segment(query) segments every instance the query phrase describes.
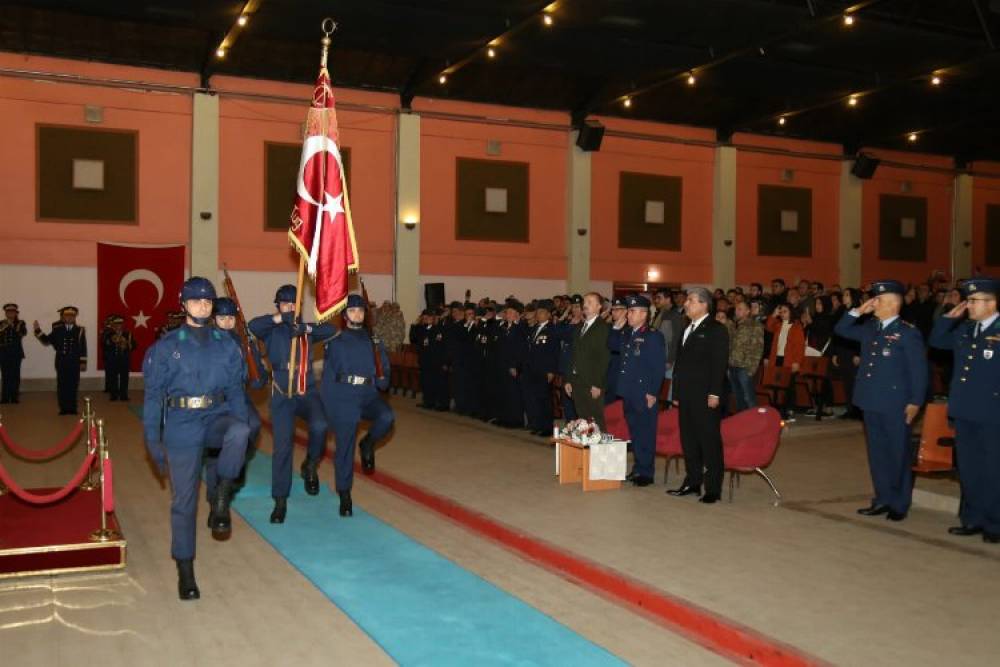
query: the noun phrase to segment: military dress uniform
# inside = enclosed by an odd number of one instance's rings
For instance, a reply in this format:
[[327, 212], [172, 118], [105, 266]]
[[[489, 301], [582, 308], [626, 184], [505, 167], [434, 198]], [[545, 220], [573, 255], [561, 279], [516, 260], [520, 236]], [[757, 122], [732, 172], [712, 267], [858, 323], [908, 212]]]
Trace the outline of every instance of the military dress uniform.
[[21, 365], [24, 358], [23, 339], [26, 335], [27, 331], [26, 323], [18, 318], [18, 305], [13, 303], [4, 304], [4, 319], [0, 320], [0, 403], [19, 403], [19, 393]]
[[[333, 324], [308, 325], [293, 322], [293, 312], [281, 313], [281, 323], [274, 323], [273, 314], [256, 317], [249, 322], [250, 332], [265, 344], [273, 375], [271, 387], [270, 408], [273, 435], [272, 496], [276, 502], [276, 511], [272, 518], [274, 523], [281, 523], [284, 519], [282, 508], [291, 488], [295, 422], [296, 416], [306, 422], [308, 434], [307, 455], [300, 468], [306, 491], [311, 496], [319, 493], [318, 466], [325, 452], [327, 426], [312, 367], [312, 346], [316, 340], [328, 337], [337, 331]], [[274, 303], [294, 303], [297, 295], [295, 286], [285, 285], [278, 289]], [[291, 344], [294, 337], [298, 337], [294, 384], [289, 394], [289, 377]]]
[[136, 342], [131, 332], [122, 328], [117, 330], [113, 327], [122, 325], [124, 320], [121, 316], [115, 315], [110, 317], [109, 326], [102, 334], [102, 339], [106, 382], [112, 401], [128, 401], [128, 389], [131, 353], [136, 349]]
[[[200, 596], [193, 576], [196, 536], [197, 496], [205, 448], [220, 449], [216, 471], [220, 479], [213, 499], [209, 522], [214, 534], [224, 534], [230, 530], [229, 503], [233, 484], [243, 465], [249, 433], [248, 416], [244, 392], [245, 371], [241, 350], [230, 336], [208, 325], [211, 320], [208, 316], [200, 326], [184, 325], [168, 333], [148, 350], [143, 364], [145, 385], [143, 420], [144, 436], [149, 455], [162, 471], [168, 466], [172, 489], [171, 514], [171, 553], [178, 565], [180, 599], [194, 599]], [[215, 298], [215, 289], [207, 279], [193, 276], [182, 287], [181, 301]]]
[[[950, 529], [951, 534], [970, 535], [982, 532], [985, 542], [1000, 543], [1000, 318], [995, 314], [982, 322], [942, 317], [936, 319], [929, 343], [936, 348], [953, 351], [955, 361], [948, 405], [948, 413], [954, 424], [956, 439], [956, 459], [962, 490], [963, 500], [960, 511], [961, 526]], [[997, 296], [1000, 289], [1000, 281], [991, 279], [972, 279], [963, 284], [963, 291], [970, 295], [980, 292]]]
[[[911, 425], [906, 423], [905, 409], [908, 404], [921, 406], [925, 403], [928, 374], [925, 345], [919, 330], [897, 316], [884, 322], [874, 317], [863, 323], [858, 323], [859, 313], [855, 310], [845, 313], [835, 327], [834, 334], [859, 342], [861, 360], [853, 397], [854, 404], [864, 411], [864, 418], [869, 464], [875, 495], [872, 506], [858, 512], [868, 515], [887, 513], [892, 520], [900, 520], [905, 517], [911, 504], [912, 488]], [[904, 285], [895, 281], [873, 282], [873, 289], [876, 294], [905, 293]]]
[[[422, 401], [420, 407], [442, 411], [448, 411], [450, 401], [447, 375], [445, 368], [447, 361], [447, 353], [444, 329], [441, 325], [433, 323], [418, 324], [412, 335], [411, 342], [417, 350]], [[426, 317], [434, 317], [433, 311], [426, 309], [422, 315]]]
[[476, 369], [476, 357], [474, 347], [475, 321], [460, 320], [452, 323], [447, 333], [447, 347], [449, 364], [452, 370], [452, 393], [455, 398], [455, 411], [460, 414], [468, 416], [476, 415], [479, 411]]
[[[547, 378], [550, 374], [554, 376], [558, 369], [559, 358], [559, 340], [552, 322], [548, 321], [536, 325], [531, 331], [526, 345], [522, 367], [521, 383], [528, 430], [537, 435], [551, 435], [553, 431], [553, 411], [551, 379]], [[551, 311], [553, 307], [552, 302], [543, 300], [537, 307]]]
[[[334, 433], [336, 445], [335, 460], [335, 486], [341, 501], [340, 516], [352, 516], [351, 490], [353, 485], [353, 470], [356, 435], [359, 422], [363, 419], [370, 422], [369, 430], [359, 443], [363, 470], [368, 473], [374, 472], [374, 445], [389, 433], [394, 423], [394, 413], [378, 393], [388, 388], [390, 375], [389, 357], [380, 341], [374, 340], [364, 328], [347, 327], [325, 341], [323, 371], [321, 381], [321, 396], [327, 419]], [[366, 304], [359, 295], [350, 294], [345, 308], [365, 308]], [[373, 349], [380, 355], [383, 375], [377, 378]]]
[[574, 401], [566, 392], [564, 385], [568, 380], [571, 373], [572, 355], [572, 343], [580, 324], [574, 324], [567, 319], [553, 324], [553, 331], [558, 341], [558, 358], [557, 373], [561, 381], [559, 392], [559, 396], [563, 417], [566, 422], [575, 420], [578, 416]]
[[[652, 483], [655, 471], [655, 455], [656, 431], [659, 408], [659, 393], [666, 365], [666, 349], [662, 333], [645, 325], [636, 329], [628, 328], [621, 337], [620, 366], [616, 390], [623, 401], [624, 414], [631, 438], [634, 461], [631, 479], [637, 486], [644, 486]], [[643, 296], [633, 296], [627, 297], [626, 304], [628, 308], [649, 308], [651, 302]], [[648, 406], [647, 394], [657, 397], [652, 406]]]
[[[105, 336], [111, 329], [110, 327], [112, 319], [116, 316], [113, 314], [109, 314], [104, 319], [100, 333], [102, 343], [102, 347], [104, 346]], [[110, 374], [108, 372], [107, 365], [105, 362], [104, 387], [103, 392], [111, 395], [111, 385], [112, 379]]]
[[[61, 415], [70, 414], [77, 414], [77, 395], [81, 371], [87, 364], [87, 344], [85, 328], [76, 324], [71, 325], [60, 321], [53, 323], [50, 334], [45, 334], [39, 329], [34, 330], [36, 338], [45, 345], [51, 345], [55, 351], [55, 366], [57, 378], [57, 396]], [[79, 310], [71, 305], [58, 310], [61, 315], [66, 314], [76, 315]]]
[[[521, 321], [516, 322], [504, 322], [498, 326], [496, 355], [498, 368], [498, 425], [511, 428], [522, 428], [524, 424], [524, 408], [520, 378], [528, 340], [527, 328]], [[518, 304], [514, 304], [509, 307], [520, 313], [523, 307]]]

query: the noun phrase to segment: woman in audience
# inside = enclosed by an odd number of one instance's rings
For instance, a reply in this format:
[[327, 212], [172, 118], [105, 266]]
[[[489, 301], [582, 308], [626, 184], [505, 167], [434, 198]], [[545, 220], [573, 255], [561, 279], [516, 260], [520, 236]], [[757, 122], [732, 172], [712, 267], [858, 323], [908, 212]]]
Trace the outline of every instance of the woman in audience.
[[774, 369], [778, 367], [788, 367], [791, 371], [791, 378], [785, 394], [785, 401], [782, 407], [782, 416], [787, 421], [794, 421], [793, 410], [795, 403], [795, 383], [805, 351], [805, 333], [800, 323], [793, 319], [790, 305], [783, 303], [777, 306], [768, 321], [766, 327], [772, 334], [773, 338], [768, 360], [765, 384], [773, 384], [775, 375]]

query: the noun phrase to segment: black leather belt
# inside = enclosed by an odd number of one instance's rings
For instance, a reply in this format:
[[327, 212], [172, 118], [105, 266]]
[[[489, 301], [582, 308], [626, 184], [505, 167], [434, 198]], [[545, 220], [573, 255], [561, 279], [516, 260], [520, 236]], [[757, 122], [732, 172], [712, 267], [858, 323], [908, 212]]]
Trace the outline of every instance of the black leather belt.
[[372, 378], [368, 377], [344, 374], [339, 374], [336, 376], [337, 382], [346, 384], [357, 385], [365, 385], [372, 384], [373, 382]]
[[217, 395], [190, 396], [172, 397], [167, 399], [167, 405], [172, 408], [191, 409], [206, 409], [225, 402], [225, 397], [221, 394]]

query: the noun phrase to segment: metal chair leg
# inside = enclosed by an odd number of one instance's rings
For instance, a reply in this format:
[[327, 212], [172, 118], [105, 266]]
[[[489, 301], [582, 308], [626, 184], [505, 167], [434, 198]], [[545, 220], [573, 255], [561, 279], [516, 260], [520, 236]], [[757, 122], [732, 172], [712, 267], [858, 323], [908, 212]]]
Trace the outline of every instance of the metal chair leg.
[[738, 473], [735, 471], [730, 471], [729, 486], [729, 502], [731, 503], [733, 502], [735, 481], [738, 477]]
[[769, 477], [760, 467], [755, 467], [755, 472], [762, 476], [767, 483], [770, 487], [776, 498], [772, 506], [777, 506], [781, 504], [782, 497], [781, 495], [772, 481]]

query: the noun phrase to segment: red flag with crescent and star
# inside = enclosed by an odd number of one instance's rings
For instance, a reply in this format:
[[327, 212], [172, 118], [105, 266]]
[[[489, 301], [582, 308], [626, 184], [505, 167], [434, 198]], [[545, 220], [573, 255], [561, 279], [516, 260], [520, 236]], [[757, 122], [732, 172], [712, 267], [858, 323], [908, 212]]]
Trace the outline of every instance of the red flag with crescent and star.
[[[109, 315], [117, 314], [124, 318], [124, 327], [133, 333], [137, 346], [130, 359], [130, 371], [141, 371], [145, 351], [156, 339], [156, 332], [166, 324], [168, 312], [179, 308], [179, 294], [184, 278], [185, 246], [156, 247], [131, 246], [97, 243], [97, 295], [97, 321], [100, 326]], [[103, 368], [103, 348], [98, 334], [98, 370]]]
[[323, 66], [320, 71], [306, 122], [305, 136], [297, 181], [296, 195], [290, 222], [289, 239], [302, 258], [316, 287], [316, 318], [322, 322], [336, 314], [345, 306], [349, 288], [349, 274], [359, 269], [359, 263], [351, 217], [346, 181], [339, 146], [339, 136], [334, 97], [327, 68]]

